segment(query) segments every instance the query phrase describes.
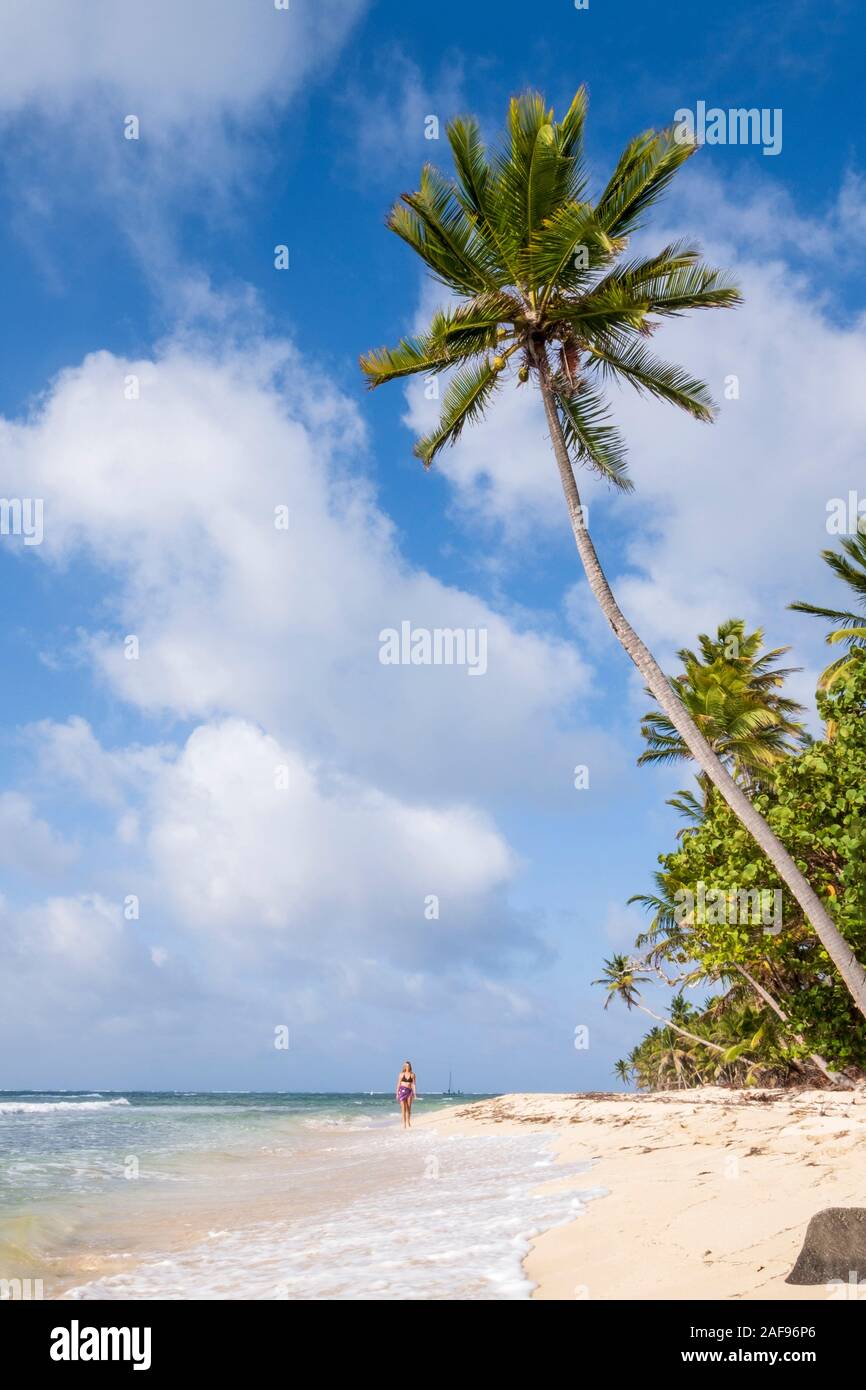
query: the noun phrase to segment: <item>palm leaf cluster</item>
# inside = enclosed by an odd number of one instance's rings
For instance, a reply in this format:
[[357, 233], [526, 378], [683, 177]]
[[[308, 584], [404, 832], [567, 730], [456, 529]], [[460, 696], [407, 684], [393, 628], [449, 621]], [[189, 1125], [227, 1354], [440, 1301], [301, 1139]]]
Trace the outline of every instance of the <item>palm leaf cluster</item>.
[[[802, 706], [780, 692], [785, 681], [798, 668], [784, 668], [777, 664], [790, 648], [784, 647], [763, 651], [763, 630], [747, 633], [741, 619], [730, 619], [718, 627], [716, 636], [699, 635], [699, 652], [684, 648], [677, 653], [684, 669], [670, 684], [713, 750], [742, 784], [751, 789], [772, 779], [773, 769], [803, 743], [804, 725], [795, 717], [804, 712]], [[638, 759], [640, 764], [680, 762], [692, 757], [688, 748], [666, 714], [655, 709], [644, 716], [641, 730], [648, 746]], [[681, 792], [675, 804], [688, 816], [700, 818], [701, 806], [691, 793]]]
[[841, 625], [831, 630], [825, 639], [829, 645], [844, 645], [846, 651], [826, 668], [819, 681], [819, 689], [828, 690], [836, 680], [849, 673], [853, 661], [862, 659], [866, 646], [866, 535], [858, 531], [857, 536], [841, 539], [842, 555], [830, 549], [822, 551], [822, 557], [831, 570], [852, 592], [859, 604], [860, 612], [825, 608], [801, 601], [793, 602], [790, 609], [826, 619]]
[[697, 248], [680, 241], [648, 256], [624, 259], [630, 236], [696, 146], [676, 140], [672, 131], [642, 133], [627, 145], [602, 193], [591, 199], [582, 149], [588, 97], [582, 87], [560, 121], [532, 91], [510, 102], [506, 133], [495, 150], [487, 152], [474, 118], [456, 118], [446, 128], [454, 165], [453, 178], [426, 164], [417, 192], [405, 193], [388, 216], [388, 226], [416, 252], [450, 296], [425, 331], [364, 355], [360, 361], [370, 386], [419, 373], [450, 375], [437, 426], [416, 443], [416, 453], [426, 465], [485, 413], [505, 379], [515, 375], [520, 384], [542, 369], [551, 379], [562, 428], [573, 460], [586, 464], [619, 488], [630, 489], [623, 439], [611, 421], [603, 389], [609, 382], [625, 381], [640, 392], [670, 402], [700, 420], [711, 419], [713, 406], [706, 387], [679, 367], [658, 359], [645, 341], [661, 320], [694, 309], [730, 306], [740, 301], [736, 289], [701, 261]]

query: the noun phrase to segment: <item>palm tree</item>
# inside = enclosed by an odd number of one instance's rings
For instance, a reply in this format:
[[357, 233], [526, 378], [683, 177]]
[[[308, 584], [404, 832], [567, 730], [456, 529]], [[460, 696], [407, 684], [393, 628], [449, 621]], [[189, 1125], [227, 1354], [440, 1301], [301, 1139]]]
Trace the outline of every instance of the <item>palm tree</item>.
[[[763, 652], [763, 630], [747, 634], [742, 620], [730, 619], [718, 627], [716, 636], [699, 635], [700, 653], [684, 648], [677, 653], [685, 671], [671, 682], [671, 687], [714, 752], [740, 784], [752, 791], [771, 781], [775, 766], [802, 745], [805, 728], [793, 717], [803, 712], [802, 705], [778, 693], [786, 678], [799, 668], [781, 668], [776, 663], [790, 649], [785, 647]], [[654, 710], [644, 716], [641, 731], [649, 746], [638, 758], [639, 764], [674, 762], [692, 758], [691, 750], [667, 714]], [[704, 773], [699, 778], [705, 790], [711, 785]]]
[[842, 539], [841, 544], [844, 556], [830, 549], [822, 550], [822, 558], [833, 571], [853, 592], [862, 610], [860, 614], [849, 611], [827, 609], [801, 601], [790, 604], [790, 609], [830, 620], [841, 625], [827, 634], [826, 641], [832, 645], [844, 643], [848, 651], [829, 665], [820, 677], [818, 689], [825, 690], [850, 670], [853, 661], [861, 658], [866, 647], [866, 535], [859, 531], [856, 536]]
[[456, 119], [447, 127], [457, 181], [425, 164], [418, 192], [405, 193], [389, 214], [388, 226], [413, 248], [456, 301], [435, 313], [427, 331], [362, 356], [361, 365], [371, 387], [414, 374], [453, 371], [437, 428], [416, 443], [416, 453], [428, 467], [442, 448], [457, 441], [465, 425], [481, 419], [512, 365], [520, 385], [532, 378], [539, 388], [577, 549], [589, 584], [610, 625], [656, 700], [698, 763], [758, 843], [802, 907], [861, 1010], [866, 1014], [866, 973], [795, 862], [706, 741], [651, 654], [618, 607], [590, 536], [574, 473], [574, 461], [585, 464], [620, 489], [630, 489], [624, 446], [598, 386], [608, 379], [621, 380], [706, 422], [714, 410], [707, 388], [684, 371], [653, 356], [644, 341], [662, 319], [693, 309], [734, 306], [741, 296], [686, 243], [675, 243], [650, 256], [621, 262], [629, 236], [696, 147], [669, 131], [638, 134], [627, 146], [596, 203], [588, 201], [581, 149], [587, 102], [583, 87], [559, 122], [536, 92], [511, 100], [505, 141], [491, 160], [487, 157], [475, 119]]
[[[728, 1049], [692, 1033], [673, 1020], [660, 1016], [640, 1001], [640, 985], [646, 983], [649, 977], [639, 974], [640, 965], [623, 954], [616, 953], [603, 963], [603, 976], [591, 983], [606, 986], [607, 996], [604, 1006], [605, 1011], [613, 999], [618, 998], [625, 1002], [629, 1010], [636, 1007], [660, 1024], [694, 1043], [711, 1051], [724, 1054]], [[681, 996], [679, 1005], [674, 1001], [672, 1005], [672, 1015], [683, 1016]]]
[[614, 1066], [614, 1073], [618, 1079], [627, 1084], [631, 1083], [632, 1075], [632, 1069], [630, 1063], [624, 1059], [619, 1059]]
[[640, 1059], [635, 1068], [640, 1079], [655, 1089], [670, 1089], [670, 1082], [673, 1077], [679, 1090], [702, 1083], [702, 1071], [695, 1050], [678, 1041], [673, 1033], [667, 1028], [654, 1027], [646, 1036], [636, 1050]]

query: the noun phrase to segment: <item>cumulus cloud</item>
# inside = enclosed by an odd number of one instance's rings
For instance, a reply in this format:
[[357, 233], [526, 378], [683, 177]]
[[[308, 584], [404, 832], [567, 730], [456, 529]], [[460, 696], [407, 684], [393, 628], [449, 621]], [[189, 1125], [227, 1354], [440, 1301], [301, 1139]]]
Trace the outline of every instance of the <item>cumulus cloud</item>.
[[[258, 932], [284, 933], [327, 957], [348, 946], [388, 951], [398, 934], [400, 958], [407, 967], [435, 954], [424, 947], [425, 935], [446, 936], [450, 952], [460, 951], [461, 932], [496, 931], [502, 922], [488, 919], [496, 893], [508, 883], [515, 869], [514, 856], [488, 819], [476, 809], [460, 805], [441, 808], [398, 801], [375, 788], [333, 774], [323, 775], [298, 753], [244, 721], [234, 719], [198, 728], [153, 790], [149, 847], [158, 880], [181, 921], [209, 936], [228, 933], [246, 950]], [[436, 918], [425, 918], [426, 897], [435, 892], [438, 902]]]
[[[266, 1064], [278, 1023], [337, 1057], [350, 1035], [382, 1043], [382, 1012], [388, 1011], [392, 1029], [411, 1014], [414, 1028], [442, 1014], [498, 1029], [539, 1016], [533, 994], [509, 981], [518, 964], [548, 962], [550, 953], [534, 926], [508, 904], [518, 861], [491, 819], [476, 807], [402, 802], [354, 779], [330, 774], [246, 721], [229, 719], [198, 726], [180, 750], [143, 763], [137, 747], [106, 753], [86, 726], [88, 759], [70, 767], [81, 829], [87, 826], [82, 799], [105, 796], [100, 778], [88, 788], [85, 767], [120, 766], [127, 755], [138, 776], [121, 779], [141, 826], [134, 854], [121, 866], [109, 864], [98, 841], [80, 871], [99, 887], [0, 909], [0, 1027], [25, 1052], [44, 1038], [46, 1029], [100, 1078], [144, 1055], [183, 1062], [206, 1046], [220, 1051], [231, 1037], [234, 1056]], [[48, 746], [63, 739], [67, 726], [39, 729]], [[0, 818], [5, 824], [12, 793], [0, 798]]]
[[[9, 491], [45, 499], [42, 544], [19, 548], [18, 564], [41, 565], [60, 584], [82, 559], [103, 579], [97, 617], [73, 653], [108, 689], [172, 739], [108, 746], [80, 715], [27, 726], [33, 793], [50, 799], [54, 816], [75, 815], [85, 839], [76, 897], [24, 904], [6, 950], [29, 943], [22, 999], [42, 970], [62, 995], [63, 942], [91, 931], [101, 965], [89, 993], [90, 1035], [127, 1017], [129, 1038], [167, 1011], [162, 1030], [186, 1028], [180, 1002], [192, 986], [189, 1019], [222, 1000], [246, 1038], [257, 1036], [276, 1006], [315, 1029], [327, 1015], [326, 1000], [347, 1000], [356, 1021], [384, 1007], [530, 1020], [537, 1005], [510, 981], [518, 963], [550, 958], [541, 927], [512, 905], [521, 863], [493, 817], [497, 807], [568, 798], [574, 761], [596, 760], [602, 790], [622, 766], [622, 751], [586, 719], [593, 673], [571, 646], [546, 632], [543, 617], [498, 608], [407, 563], [364, 475], [365, 432], [353, 406], [299, 359], [290, 343], [263, 340], [214, 348], [182, 337], [148, 360], [127, 361], [102, 351], [60, 375], [25, 419], [0, 423]], [[487, 671], [471, 678], [465, 665], [383, 665], [380, 634], [405, 622], [417, 630], [472, 628], [487, 633]], [[139, 900], [140, 915], [128, 921], [122, 908], [131, 893]], [[65, 635], [51, 658], [60, 666], [69, 658]], [[65, 1003], [67, 1026], [76, 1026], [74, 990]]]
[[142, 788], [150, 777], [159, 769], [171, 750], [160, 745], [134, 746], [111, 750], [102, 747], [88, 722], [80, 716], [74, 715], [62, 723], [46, 720], [29, 725], [21, 732], [34, 754], [43, 786], [57, 787], [58, 783], [72, 785], [90, 801], [114, 808], [123, 808], [130, 793]]
[[[45, 562], [63, 565], [82, 552], [112, 577], [111, 626], [83, 637], [82, 649], [117, 693], [146, 713], [198, 719], [237, 714], [384, 789], [413, 796], [548, 795], [550, 786], [564, 785], [579, 722], [588, 745], [604, 746], [606, 766], [617, 768], [616, 750], [580, 716], [591, 688], [591, 671], [573, 647], [532, 627], [532, 614], [517, 619], [403, 561], [391, 527], [357, 468], [365, 435], [352, 406], [301, 365], [290, 344], [261, 343], [258, 348], [204, 356], [181, 344], [150, 361], [127, 362], [102, 352], [63, 374], [29, 421], [0, 424], [10, 486], [44, 498], [44, 541], [32, 549]], [[382, 665], [380, 634], [408, 620], [414, 629], [464, 629], [486, 633], [487, 673], [473, 679], [462, 665]], [[53, 755], [63, 760], [87, 753], [73, 725]], [[138, 398], [126, 398], [131, 379]]]

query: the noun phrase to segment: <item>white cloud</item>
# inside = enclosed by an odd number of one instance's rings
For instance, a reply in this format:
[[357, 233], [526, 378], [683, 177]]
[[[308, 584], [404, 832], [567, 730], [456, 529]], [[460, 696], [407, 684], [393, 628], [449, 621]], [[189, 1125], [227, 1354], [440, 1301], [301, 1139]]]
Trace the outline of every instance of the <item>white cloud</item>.
[[0, 1011], [5, 1028], [33, 1028], [35, 1036], [49, 1022], [72, 1016], [86, 1016], [96, 1001], [105, 1008], [111, 992], [123, 978], [137, 952], [133, 940], [124, 932], [120, 907], [99, 895], [91, 893], [72, 897], [52, 897], [14, 911], [5, 906], [0, 911]]
[[[14, 957], [28, 943], [16, 1018], [43, 974], [46, 1000], [62, 997], [66, 942], [82, 941], [81, 975], [94, 952], [101, 962], [81, 989], [93, 1047], [106, 1032], [133, 1040], [159, 1023], [161, 1039], [186, 1033], [217, 1002], [249, 1039], [276, 1008], [314, 1028], [341, 999], [359, 1021], [367, 1009], [483, 1011], [525, 1019], [531, 1006], [506, 981], [516, 961], [547, 957], [536, 926], [511, 909], [509, 897], [521, 865], [490, 813], [500, 799], [528, 804], [569, 797], [575, 750], [614, 777], [623, 753], [585, 722], [590, 672], [567, 644], [453, 586], [409, 565], [360, 471], [366, 436], [353, 407], [300, 362], [290, 344], [265, 342], [215, 351], [185, 338], [143, 362], [98, 353], [58, 377], [27, 420], [0, 422], [9, 491], [45, 498], [43, 544], [20, 549], [20, 564], [45, 564], [62, 584], [82, 558], [105, 579], [97, 632], [83, 633], [76, 652], [121, 699], [167, 727], [189, 720], [180, 751], [166, 742], [106, 747], [81, 716], [27, 727], [34, 791], [50, 793], [55, 816], [74, 808], [85, 844], [78, 896], [24, 906], [5, 945]], [[482, 627], [488, 632], [488, 672], [471, 679], [464, 667], [383, 667], [378, 634], [408, 618], [414, 627]], [[130, 892], [140, 896], [140, 918], [127, 922], [121, 906]], [[77, 1028], [77, 1003], [64, 1004], [65, 1027]], [[289, 529], [275, 528], [275, 507], [288, 506]], [[64, 636], [53, 659], [58, 668], [69, 659]], [[439, 898], [439, 916], [424, 916], [430, 894]], [[137, 659], [127, 660], [128, 636], [138, 639]], [[137, 400], [124, 390], [131, 375], [139, 380]], [[286, 788], [275, 786], [276, 767], [285, 768]]]
[[0, 112], [35, 106], [49, 107], [56, 123], [59, 109], [94, 100], [118, 116], [138, 112], [145, 128], [161, 132], [180, 122], [200, 123], [218, 116], [246, 116], [268, 102], [285, 101], [296, 92], [311, 70], [321, 66], [339, 48], [364, 6], [362, 0], [293, 0], [288, 10], [277, 9], [272, 0], [183, 0], [150, 0], [146, 6], [118, 5], [112, 0], [86, 0], [72, 7], [63, 0], [6, 0], [0, 13]]
[[348, 918], [354, 932], [366, 918], [373, 930], [411, 912], [421, 922], [426, 891], [467, 903], [505, 884], [513, 871], [513, 857], [496, 831], [477, 811], [456, 805], [438, 810], [419, 804], [407, 804], [347, 778], [319, 774], [303, 757], [244, 721], [230, 720], [196, 729], [180, 756], [155, 786], [150, 848], [161, 882], [169, 884], [184, 921], [207, 931], [239, 926], [307, 932], [312, 916], [327, 921], [338, 935]]
[[[363, 447], [363, 431], [353, 408], [304, 367], [287, 344], [261, 344], [258, 350], [207, 356], [176, 344], [155, 361], [126, 362], [101, 352], [61, 376], [30, 422], [0, 425], [9, 488], [44, 497], [45, 539], [30, 550], [51, 563], [66, 564], [81, 552], [112, 576], [112, 629], [85, 637], [82, 648], [118, 694], [144, 711], [197, 719], [234, 713], [385, 790], [427, 798], [497, 794], [549, 795], [571, 763], [575, 724], [591, 675], [572, 647], [531, 628], [531, 614], [510, 620], [471, 593], [448, 586], [401, 560], [389, 522], [350, 463]], [[406, 620], [416, 627], [486, 629], [488, 674], [471, 679], [460, 666], [382, 666], [379, 633]], [[51, 755], [61, 768], [89, 756], [84, 731], [73, 724], [54, 739]], [[120, 769], [102, 763], [92, 775], [106, 796]], [[123, 385], [131, 374], [141, 383], [139, 399], [127, 400]], [[275, 527], [275, 507], [288, 507], [288, 530]], [[603, 761], [616, 767], [615, 750], [606, 747]]]
[[76, 857], [76, 848], [61, 837], [42, 819], [37, 816], [30, 800], [18, 792], [9, 791], [0, 793], [0, 864], [11, 870], [21, 869], [38, 876], [52, 876], [70, 865]]
[[[305, 757], [241, 719], [198, 726], [179, 753], [141, 765], [141, 779], [124, 783], [142, 825], [135, 855], [119, 873], [102, 859], [103, 848], [96, 836], [91, 863], [82, 867], [101, 887], [12, 909], [0, 903], [0, 1019], [22, 1048], [50, 1025], [53, 1037], [74, 1037], [76, 1057], [103, 1056], [107, 1038], [124, 1037], [133, 1057], [157, 1030], [160, 1051], [183, 1045], [201, 1028], [223, 1047], [229, 1033], [240, 1050], [269, 1048], [276, 1021], [314, 1030], [341, 1009], [368, 1031], [379, 1009], [473, 1016], [498, 999], [516, 1019], [528, 1016], [526, 995], [498, 981], [520, 961], [545, 959], [546, 947], [508, 906], [508, 891], [519, 865], [489, 817], [467, 804], [438, 807], [399, 800], [354, 779], [324, 772]], [[0, 821], [5, 825], [14, 793], [0, 797]], [[74, 795], [83, 834], [87, 831], [80, 786]], [[135, 887], [138, 912], [125, 912], [127, 888]]]
[[[87, 189], [87, 205], [115, 225], [130, 244], [157, 303], [172, 320], [219, 313], [218, 297], [205, 274], [191, 266], [177, 232], [180, 214], [206, 206], [209, 230], [234, 215], [237, 200], [256, 195], [263, 175], [276, 158], [284, 107], [308, 94], [314, 80], [324, 78], [365, 7], [365, 0], [293, 0], [289, 9], [277, 9], [272, 0], [152, 0], [146, 5], [123, 5], [110, 0], [9, 0], [0, 7], [0, 166], [11, 190], [9, 223], [47, 281], [61, 292], [78, 251], [67, 230], [82, 212], [81, 189]], [[230, 295], [236, 302], [248, 297], [247, 286], [237, 286]]]
[[[23, 732], [35, 755], [43, 784], [56, 786], [57, 782], [74, 784], [90, 801], [117, 808], [123, 806], [130, 792], [143, 787], [171, 750], [161, 746], [146, 746], [107, 750], [101, 746], [86, 719], [73, 715], [64, 723], [46, 720], [26, 727]], [[132, 839], [133, 823], [126, 821], [126, 831]]]

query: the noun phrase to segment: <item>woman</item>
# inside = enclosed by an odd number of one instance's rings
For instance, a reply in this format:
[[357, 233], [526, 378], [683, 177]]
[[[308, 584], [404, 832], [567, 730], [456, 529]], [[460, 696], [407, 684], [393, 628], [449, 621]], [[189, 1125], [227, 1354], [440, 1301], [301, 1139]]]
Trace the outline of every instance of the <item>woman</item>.
[[404, 1128], [411, 1127], [411, 1107], [416, 1095], [416, 1078], [409, 1061], [405, 1061], [400, 1074], [397, 1079], [395, 1096], [398, 1102], [400, 1103]]

